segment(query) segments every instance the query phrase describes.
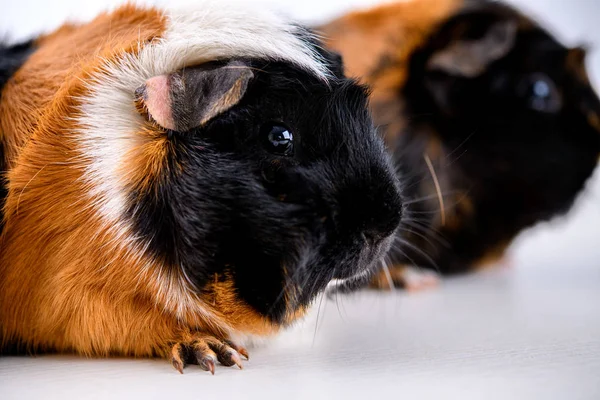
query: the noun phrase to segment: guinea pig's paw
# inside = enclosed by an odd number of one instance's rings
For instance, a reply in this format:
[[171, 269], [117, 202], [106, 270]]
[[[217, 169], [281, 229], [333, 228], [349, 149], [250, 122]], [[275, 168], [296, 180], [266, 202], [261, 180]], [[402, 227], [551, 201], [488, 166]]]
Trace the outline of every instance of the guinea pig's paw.
[[228, 367], [236, 365], [243, 370], [241, 355], [248, 361], [249, 357], [246, 349], [227, 340], [222, 340], [210, 335], [196, 335], [190, 340], [175, 343], [171, 348], [170, 354], [170, 358], [173, 365], [181, 374], [183, 370], [188, 364], [198, 364], [202, 370], [211, 372], [214, 376], [216, 360], [223, 365]]
[[382, 290], [390, 290], [394, 288], [403, 288], [412, 292], [419, 291], [436, 287], [440, 284], [440, 278], [436, 273], [426, 269], [402, 265], [393, 265], [379, 271], [371, 280], [370, 287]]

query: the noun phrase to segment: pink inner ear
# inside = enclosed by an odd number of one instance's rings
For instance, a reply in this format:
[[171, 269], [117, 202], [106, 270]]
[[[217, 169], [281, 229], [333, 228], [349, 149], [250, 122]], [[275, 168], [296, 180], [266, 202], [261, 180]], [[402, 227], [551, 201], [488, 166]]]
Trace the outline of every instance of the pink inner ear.
[[145, 84], [144, 102], [150, 116], [161, 126], [168, 129], [174, 130], [175, 126], [172, 113], [172, 105], [170, 91], [169, 79], [168, 75], [160, 75], [147, 80]]

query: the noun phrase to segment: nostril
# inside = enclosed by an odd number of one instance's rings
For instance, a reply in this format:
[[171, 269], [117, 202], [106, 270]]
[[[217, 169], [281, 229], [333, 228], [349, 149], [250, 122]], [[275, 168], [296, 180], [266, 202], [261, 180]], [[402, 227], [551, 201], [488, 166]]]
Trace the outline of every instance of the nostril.
[[391, 203], [385, 203], [378, 207], [374, 215], [370, 219], [365, 231], [367, 236], [374, 241], [380, 240], [390, 235], [395, 231], [400, 223], [402, 216], [401, 206]]
[[378, 240], [376, 235], [375, 235], [371, 232], [362, 232], [361, 234], [362, 238], [367, 245], [374, 245], [377, 241]]
[[361, 236], [363, 240], [367, 245], [374, 246], [378, 245], [381, 241], [385, 239], [391, 232], [384, 232], [377, 229], [370, 229], [362, 232]]

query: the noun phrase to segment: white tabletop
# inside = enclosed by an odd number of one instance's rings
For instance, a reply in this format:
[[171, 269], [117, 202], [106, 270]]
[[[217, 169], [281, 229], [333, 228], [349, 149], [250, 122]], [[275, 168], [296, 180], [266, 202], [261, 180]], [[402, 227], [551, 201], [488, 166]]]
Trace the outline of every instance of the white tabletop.
[[570, 264], [568, 260], [549, 247], [545, 256], [558, 260], [558, 264], [533, 266], [519, 262], [513, 267], [445, 281], [440, 289], [413, 294], [398, 292], [391, 294], [368, 292], [322, 301], [307, 320], [277, 338], [251, 350], [251, 358], [243, 370], [218, 366], [214, 377], [192, 365], [181, 375], [165, 360], [90, 360], [67, 356], [18, 357], [0, 358], [0, 397], [4, 399], [154, 399], [194, 397], [277, 399], [331, 398], [352, 399], [380, 395], [387, 398], [448, 399], [599, 399], [600, 395], [600, 270], [597, 265]]
[[[299, 399], [360, 398], [453, 399], [600, 399], [600, 177], [597, 173], [588, 190], [568, 216], [531, 230], [522, 235], [510, 252], [514, 266], [445, 281], [439, 289], [418, 293], [390, 293], [364, 292], [317, 302], [311, 315], [304, 321], [278, 337], [251, 350], [251, 358], [243, 370], [218, 367], [214, 377], [190, 365], [181, 376], [167, 361], [122, 359], [92, 360], [68, 356], [0, 357], [0, 399], [153, 399], [214, 398]], [[536, 12], [558, 30], [560, 37], [570, 44], [583, 40], [600, 45], [599, 2], [595, 0], [513, 0]], [[76, 0], [53, 1], [52, 9], [34, 17], [31, 10], [48, 8], [42, 0], [11, 1], [0, 15], [0, 25], [18, 38], [55, 25], [67, 15], [89, 15], [95, 6]], [[322, 19], [355, 5], [373, 3], [373, 0], [331, 1], [306, 0], [278, 2], [281, 8], [306, 20]], [[592, 78], [597, 83], [600, 76], [600, 50], [591, 54]]]

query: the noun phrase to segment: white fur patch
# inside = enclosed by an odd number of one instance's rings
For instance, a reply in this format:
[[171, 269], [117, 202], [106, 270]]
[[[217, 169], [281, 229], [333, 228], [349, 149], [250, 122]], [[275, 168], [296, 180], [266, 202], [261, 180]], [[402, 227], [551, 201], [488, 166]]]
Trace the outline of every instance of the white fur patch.
[[[173, 72], [184, 67], [214, 60], [241, 57], [287, 61], [307, 70], [325, 81], [327, 77], [327, 68], [310, 47], [294, 34], [301, 29], [268, 11], [241, 4], [226, 4], [222, 1], [197, 1], [192, 8], [166, 12], [168, 23], [163, 38], [151, 44], [146, 44], [137, 55], [125, 54], [118, 60], [107, 60], [105, 67], [89, 84], [90, 94], [82, 100], [78, 137], [87, 171], [85, 179], [89, 187], [89, 194], [95, 202], [92, 207], [96, 208], [110, 229], [117, 235], [117, 240], [127, 246], [131, 252], [141, 254], [145, 245], [132, 238], [124, 217], [127, 205], [128, 190], [125, 177], [128, 153], [142, 143], [143, 138], [137, 134], [144, 121], [134, 107], [134, 91], [151, 77]], [[178, 307], [187, 302], [180, 298]], [[173, 291], [172, 283], [165, 290]]]

